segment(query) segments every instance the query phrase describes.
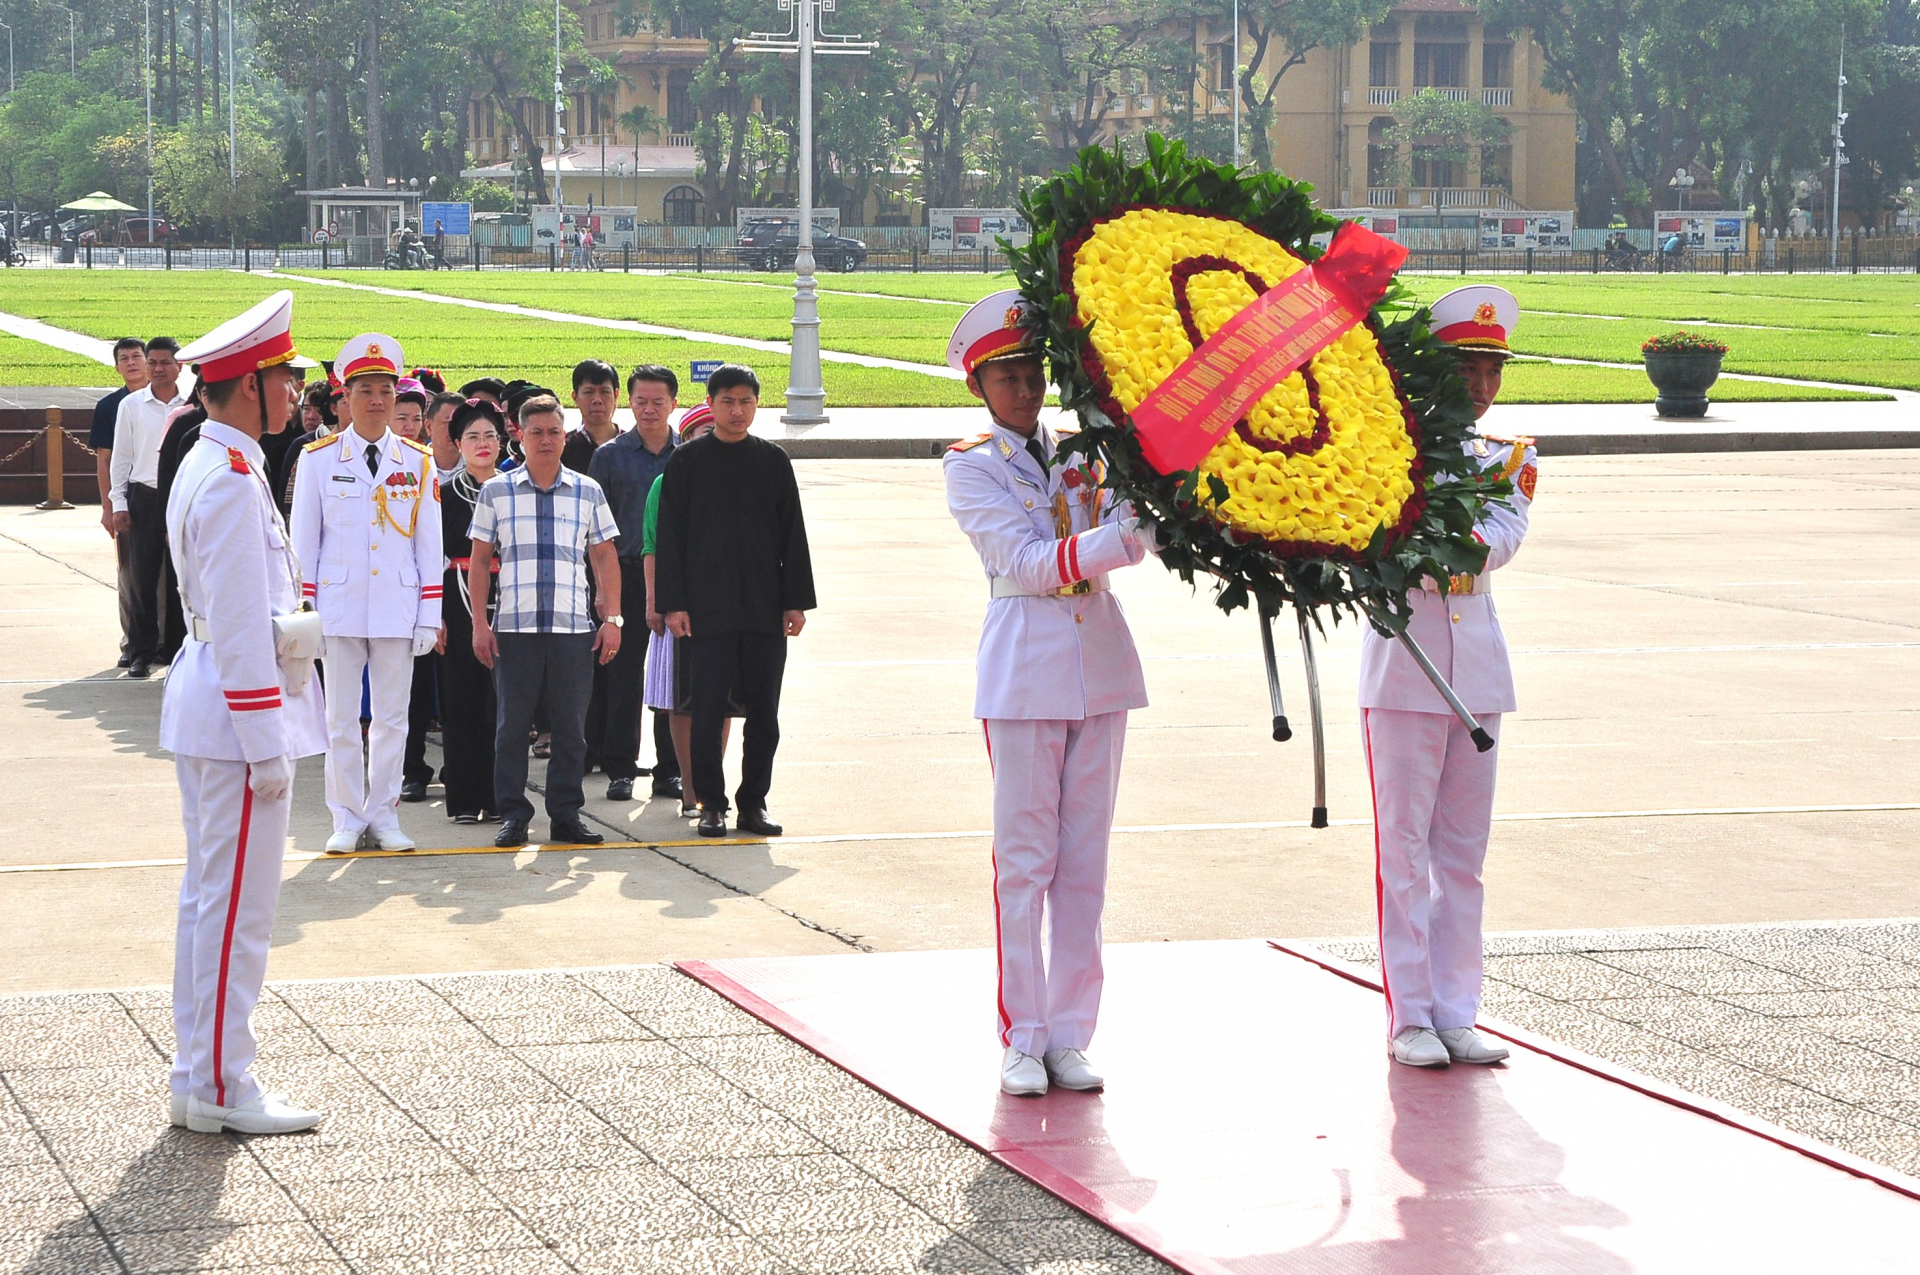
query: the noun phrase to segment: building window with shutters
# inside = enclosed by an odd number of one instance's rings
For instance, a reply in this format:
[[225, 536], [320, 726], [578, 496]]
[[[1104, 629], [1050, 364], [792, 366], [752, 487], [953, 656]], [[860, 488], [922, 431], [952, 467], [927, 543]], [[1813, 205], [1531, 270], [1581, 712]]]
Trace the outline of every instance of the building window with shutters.
[[697, 121], [697, 113], [690, 97], [691, 73], [686, 71], [676, 71], [669, 74], [667, 101], [668, 131], [677, 134], [692, 133]]
[[1374, 188], [1383, 188], [1399, 185], [1396, 176], [1396, 147], [1385, 135], [1394, 122], [1390, 117], [1375, 117], [1368, 126], [1367, 163], [1367, 186]]
[[1370, 87], [1396, 87], [1399, 83], [1399, 57], [1400, 47], [1397, 41], [1374, 40], [1369, 47], [1369, 76], [1368, 83]]
[[669, 190], [663, 200], [663, 216], [666, 224], [672, 226], [699, 226], [704, 224], [704, 196], [697, 187], [683, 184]]
[[1483, 46], [1482, 86], [1486, 88], [1513, 88], [1513, 44], [1490, 41]]

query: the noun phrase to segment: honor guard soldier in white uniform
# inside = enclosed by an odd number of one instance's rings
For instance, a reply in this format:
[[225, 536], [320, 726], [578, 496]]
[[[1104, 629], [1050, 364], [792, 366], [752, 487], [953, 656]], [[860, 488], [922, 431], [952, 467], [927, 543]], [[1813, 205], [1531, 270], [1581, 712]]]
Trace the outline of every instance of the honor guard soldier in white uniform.
[[[400, 830], [398, 812], [414, 658], [434, 647], [440, 622], [444, 575], [439, 490], [430, 449], [387, 428], [404, 362], [400, 344], [390, 336], [368, 332], [345, 343], [334, 364], [351, 408], [352, 427], [309, 444], [300, 458], [294, 491], [293, 538], [306, 575], [306, 594], [322, 617], [329, 706], [326, 790], [334, 830], [325, 847], [328, 853], [347, 853], [369, 838], [383, 850], [412, 850], [415, 843]], [[368, 678], [371, 721], [363, 749], [359, 691], [364, 669]]]
[[312, 667], [320, 636], [313, 616], [300, 617], [300, 573], [266, 475], [260, 436], [285, 429], [296, 410], [296, 353], [289, 333], [292, 294], [283, 290], [179, 352], [181, 363], [195, 363], [209, 416], [179, 469], [167, 507], [168, 538], [189, 631], [166, 680], [159, 739], [175, 757], [189, 857], [179, 898], [174, 993], [176, 1052], [170, 1080], [173, 1123], [200, 1132], [284, 1133], [311, 1127], [320, 1117], [264, 1092], [250, 1070], [257, 1049], [250, 1018], [260, 995], [279, 895], [295, 759], [324, 751], [322, 691]]
[[1101, 486], [1098, 464], [1056, 458], [1056, 438], [1038, 421], [1046, 390], [1039, 319], [1012, 290], [982, 299], [963, 316], [950, 341], [948, 359], [990, 411], [992, 430], [948, 450], [944, 465], [949, 508], [982, 560], [991, 593], [977, 657], [976, 716], [982, 720], [994, 783], [994, 891], [999, 979], [997, 1006], [1003, 1056], [1001, 1088], [1010, 1095], [1040, 1095], [1052, 1084], [1079, 1091], [1103, 1087], [1084, 1054], [1094, 1032], [1103, 983], [1101, 924], [1109, 843], [1128, 712], [1148, 704], [1141, 667], [1121, 606], [1108, 589], [1107, 571], [1140, 562], [1151, 548], [1151, 533]]
[[[1483, 865], [1489, 839], [1498, 749], [1479, 753], [1464, 727], [1403, 646], [1368, 629], [1363, 637], [1358, 694], [1375, 809], [1379, 935], [1392, 1057], [1403, 1064], [1432, 1067], [1500, 1062], [1509, 1052], [1474, 1033], [1482, 986]], [[1487, 474], [1513, 482], [1512, 496], [1487, 506], [1473, 534], [1490, 549], [1483, 571], [1412, 592], [1410, 633], [1488, 734], [1499, 738], [1501, 715], [1517, 708], [1507, 649], [1490, 588], [1490, 575], [1513, 559], [1526, 533], [1537, 472], [1533, 440], [1479, 434], [1468, 448]], [[1484, 416], [1498, 392], [1519, 305], [1500, 287], [1479, 285], [1457, 288], [1431, 306], [1433, 333], [1455, 350], [1478, 419]]]

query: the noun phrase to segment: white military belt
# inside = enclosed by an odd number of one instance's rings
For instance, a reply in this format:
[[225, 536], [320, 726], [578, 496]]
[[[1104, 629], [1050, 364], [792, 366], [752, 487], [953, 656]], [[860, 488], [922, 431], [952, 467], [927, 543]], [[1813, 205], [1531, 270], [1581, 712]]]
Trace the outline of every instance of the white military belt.
[[990, 596], [995, 599], [1010, 597], [1070, 597], [1105, 591], [1109, 588], [1107, 575], [1101, 574], [1062, 588], [1037, 591], [1022, 587], [1013, 579], [1005, 577], [990, 577]]

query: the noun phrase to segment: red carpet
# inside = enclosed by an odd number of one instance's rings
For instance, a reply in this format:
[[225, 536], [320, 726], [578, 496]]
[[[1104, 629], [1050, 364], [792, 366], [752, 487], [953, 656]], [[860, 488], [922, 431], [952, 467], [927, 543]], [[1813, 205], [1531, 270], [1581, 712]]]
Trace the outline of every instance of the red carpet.
[[1090, 1054], [1110, 1082], [1104, 1096], [1056, 1091], [1037, 1101], [998, 1095], [991, 952], [967, 951], [691, 962], [679, 967], [757, 1016], [1183, 1269], [1193, 1272], [1669, 1272], [1916, 1271], [1920, 1184], [1696, 1099], [1692, 1111], [1661, 1089], [1567, 1053], [1562, 1059], [1522, 1046], [1506, 1067], [1425, 1072], [1392, 1065], [1385, 1055], [1383, 1007], [1378, 992], [1299, 956], [1254, 941], [1109, 946], [1102, 1025]]

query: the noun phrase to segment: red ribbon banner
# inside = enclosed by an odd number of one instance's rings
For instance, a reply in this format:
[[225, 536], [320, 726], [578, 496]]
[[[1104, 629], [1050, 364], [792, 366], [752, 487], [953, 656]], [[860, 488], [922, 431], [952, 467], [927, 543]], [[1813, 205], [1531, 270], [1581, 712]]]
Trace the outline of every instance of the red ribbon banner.
[[1193, 469], [1246, 412], [1250, 406], [1346, 331], [1362, 322], [1407, 256], [1409, 250], [1349, 221], [1337, 229], [1327, 251], [1312, 265], [1269, 289], [1210, 336], [1130, 414], [1147, 460], [1162, 474]]

